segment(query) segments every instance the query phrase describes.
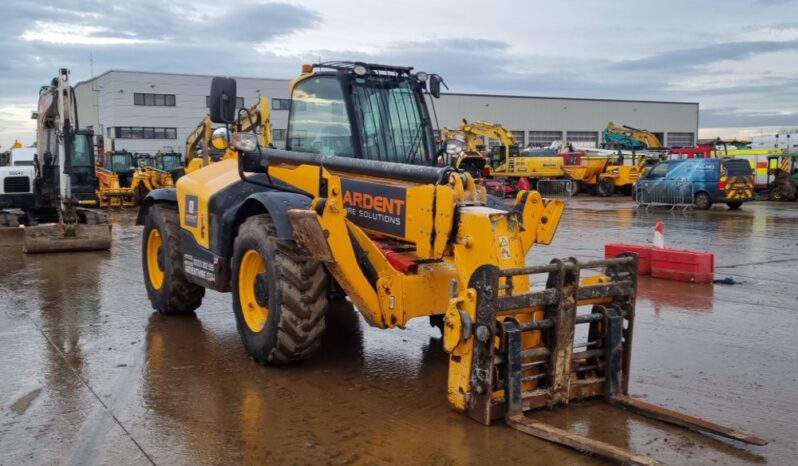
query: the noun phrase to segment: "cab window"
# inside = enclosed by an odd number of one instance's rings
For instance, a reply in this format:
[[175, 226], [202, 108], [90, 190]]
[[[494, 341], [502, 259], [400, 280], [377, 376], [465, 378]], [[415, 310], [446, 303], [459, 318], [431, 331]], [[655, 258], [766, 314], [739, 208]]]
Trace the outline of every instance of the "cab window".
[[667, 163], [659, 163], [650, 170], [647, 175], [648, 178], [660, 178], [665, 176], [668, 172], [669, 164]]
[[92, 145], [91, 136], [79, 134], [75, 136], [71, 162], [73, 166], [92, 166]]
[[301, 152], [349, 157], [354, 156], [350, 124], [341, 87], [337, 78], [333, 76], [320, 76], [306, 79], [295, 86], [292, 96], [288, 127], [289, 136], [286, 142], [286, 149]]

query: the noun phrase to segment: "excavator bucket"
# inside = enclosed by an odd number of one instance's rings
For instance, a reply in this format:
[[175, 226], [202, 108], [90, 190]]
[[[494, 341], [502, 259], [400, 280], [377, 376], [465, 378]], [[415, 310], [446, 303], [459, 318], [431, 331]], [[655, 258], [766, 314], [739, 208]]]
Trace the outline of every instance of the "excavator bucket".
[[80, 224], [68, 226], [62, 223], [24, 227], [23, 240], [23, 252], [28, 253], [39, 253], [85, 251], [108, 250], [111, 246], [111, 224]]
[[[473, 395], [467, 409], [470, 417], [487, 425], [493, 420], [502, 418], [511, 427], [527, 434], [624, 463], [641, 464], [660, 464], [649, 457], [549, 425], [526, 415], [526, 411], [567, 405], [573, 401], [599, 397], [612, 405], [649, 417], [696, 431], [724, 437], [755, 445], [766, 445], [765, 440], [653, 404], [629, 398], [628, 390], [635, 308], [637, 256], [631, 254], [614, 259], [583, 262], [572, 259], [553, 261], [550, 265], [505, 269], [490, 265], [477, 268], [469, 283], [477, 292], [475, 332], [477, 336], [472, 362], [471, 381]], [[513, 293], [513, 280], [547, 273], [546, 286], [544, 290], [519, 293]], [[541, 307], [545, 308], [544, 317], [536, 320], [516, 319], [519, 310]], [[542, 344], [531, 347], [523, 346], [531, 335]], [[596, 270], [600, 273], [581, 279], [582, 271]], [[575, 342], [575, 334], [586, 334], [584, 341]], [[587, 332], [576, 330], [581, 325], [588, 326]]]

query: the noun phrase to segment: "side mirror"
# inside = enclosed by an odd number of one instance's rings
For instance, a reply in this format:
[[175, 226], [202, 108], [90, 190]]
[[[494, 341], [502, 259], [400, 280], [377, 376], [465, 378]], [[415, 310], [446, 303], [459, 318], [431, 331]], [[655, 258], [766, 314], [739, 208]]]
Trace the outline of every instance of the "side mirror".
[[235, 78], [214, 77], [212, 81], [209, 100], [210, 106], [209, 111], [211, 121], [215, 123], [232, 124], [235, 120], [236, 110], [237, 84]]
[[438, 74], [434, 74], [430, 76], [429, 84], [430, 94], [436, 99], [440, 97], [441, 91], [441, 87], [442, 79]]

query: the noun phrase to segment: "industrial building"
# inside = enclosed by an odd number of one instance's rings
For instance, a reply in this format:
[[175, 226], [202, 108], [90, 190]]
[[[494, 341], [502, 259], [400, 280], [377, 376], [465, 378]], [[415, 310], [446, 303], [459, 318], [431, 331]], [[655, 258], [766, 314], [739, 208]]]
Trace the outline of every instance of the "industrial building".
[[[594, 147], [601, 144], [601, 133], [609, 121], [652, 131], [668, 146], [693, 146], [698, 131], [699, 103], [540, 97], [453, 93], [447, 93], [434, 103], [439, 126], [457, 127], [461, 118], [496, 122], [512, 130], [517, 140], [524, 145], [545, 146], [556, 140], [564, 140], [583, 147]], [[207, 111], [211, 76], [152, 72], [110, 70], [94, 78], [78, 83], [75, 87], [81, 126], [92, 128], [105, 150], [124, 150], [150, 153], [172, 149], [182, 153], [186, 136], [195, 128]], [[237, 78], [239, 105], [252, 105], [262, 94], [271, 98], [273, 135], [276, 147], [284, 145], [290, 102], [287, 79], [252, 78]]]

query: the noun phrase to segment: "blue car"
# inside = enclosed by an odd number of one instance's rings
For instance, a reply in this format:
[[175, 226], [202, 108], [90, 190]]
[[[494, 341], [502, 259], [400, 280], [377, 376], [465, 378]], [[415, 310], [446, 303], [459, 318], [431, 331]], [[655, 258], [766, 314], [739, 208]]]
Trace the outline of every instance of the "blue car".
[[668, 160], [660, 162], [649, 169], [640, 177], [640, 190], [637, 185], [632, 192], [637, 193], [642, 189], [655, 186], [658, 192], [676, 193], [685, 199], [690, 198], [696, 209], [705, 210], [710, 208], [713, 203], [726, 203], [730, 209], [739, 209], [744, 202], [753, 200], [754, 188], [754, 174], [748, 160], [728, 158], [708, 158], [702, 159]]

